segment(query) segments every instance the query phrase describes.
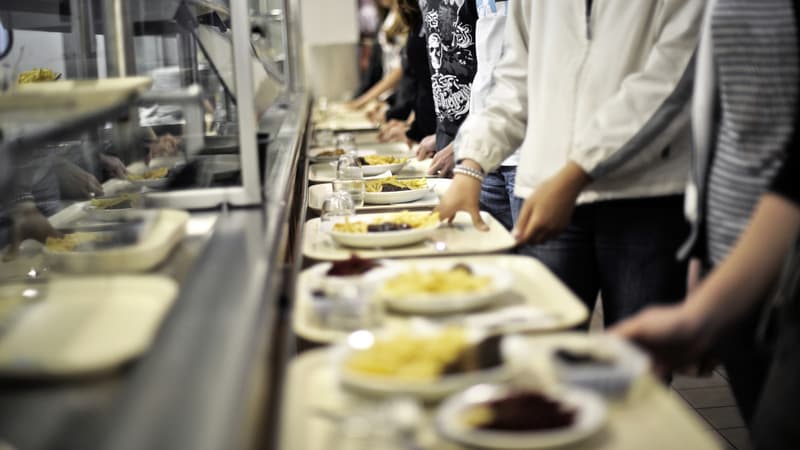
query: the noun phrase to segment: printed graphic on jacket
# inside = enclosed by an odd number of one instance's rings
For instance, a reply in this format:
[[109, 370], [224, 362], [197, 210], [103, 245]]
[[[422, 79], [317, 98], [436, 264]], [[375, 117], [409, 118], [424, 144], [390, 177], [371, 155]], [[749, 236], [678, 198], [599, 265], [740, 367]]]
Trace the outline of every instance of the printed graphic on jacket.
[[424, 17], [424, 25], [431, 69], [431, 79], [437, 119], [449, 134], [453, 135], [469, 111], [471, 84], [477, 69], [475, 54], [475, 23], [477, 19], [474, 0], [419, 0]]

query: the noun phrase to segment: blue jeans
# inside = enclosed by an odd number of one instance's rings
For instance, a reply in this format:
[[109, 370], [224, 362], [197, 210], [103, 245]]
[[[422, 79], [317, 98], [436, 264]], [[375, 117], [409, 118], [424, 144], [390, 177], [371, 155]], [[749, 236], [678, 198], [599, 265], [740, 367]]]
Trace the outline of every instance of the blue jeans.
[[540, 245], [523, 245], [518, 249], [519, 253], [536, 257], [561, 279], [591, 311], [596, 301], [598, 293], [602, 293], [605, 326], [609, 326], [637, 312], [650, 304], [680, 302], [685, 294], [687, 262], [680, 262], [675, 258], [678, 249], [688, 234], [688, 227], [683, 217], [683, 196], [677, 196], [599, 202], [576, 207], [570, 225], [556, 237]]
[[503, 225], [506, 229], [511, 230], [515, 224], [523, 203], [521, 198], [514, 196], [514, 190], [516, 170], [517, 166], [502, 166], [497, 170], [487, 174], [483, 183], [480, 196], [480, 209], [488, 212]]

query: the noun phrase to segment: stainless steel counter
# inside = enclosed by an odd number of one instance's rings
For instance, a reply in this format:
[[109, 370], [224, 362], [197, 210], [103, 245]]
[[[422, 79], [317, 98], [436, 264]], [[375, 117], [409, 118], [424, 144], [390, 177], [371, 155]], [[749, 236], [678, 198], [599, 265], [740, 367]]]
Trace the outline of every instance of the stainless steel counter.
[[98, 378], [51, 383], [27, 382], [0, 382], [0, 439], [22, 450], [57, 449], [171, 449], [232, 449], [256, 447], [266, 419], [266, 405], [270, 404], [271, 379], [278, 301], [285, 288], [285, 262], [291, 259], [290, 219], [297, 169], [300, 152], [303, 147], [308, 115], [308, 96], [297, 94], [286, 100], [285, 107], [268, 117], [263, 125], [274, 129], [266, 157], [264, 205], [255, 208], [193, 213], [199, 230], [217, 217], [211, 233], [187, 237], [162, 270], [181, 281], [180, 295], [165, 321], [152, 348], [144, 357], [113, 374]]

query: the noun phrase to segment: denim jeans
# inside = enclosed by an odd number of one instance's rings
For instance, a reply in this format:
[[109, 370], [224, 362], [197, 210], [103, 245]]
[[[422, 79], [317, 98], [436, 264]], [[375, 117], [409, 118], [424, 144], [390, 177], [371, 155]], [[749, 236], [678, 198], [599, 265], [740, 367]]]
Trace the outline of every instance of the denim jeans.
[[503, 225], [506, 229], [511, 230], [516, 221], [523, 202], [521, 198], [514, 196], [514, 190], [516, 170], [517, 166], [502, 166], [497, 170], [487, 174], [483, 183], [480, 196], [480, 204], [481, 210], [488, 212]]
[[677, 195], [657, 198], [606, 201], [577, 206], [568, 227], [554, 238], [542, 244], [521, 246], [517, 251], [537, 258], [561, 279], [591, 311], [596, 301], [598, 293], [602, 294], [605, 326], [609, 326], [652, 304], [678, 302], [685, 296], [687, 264], [676, 259], [678, 249], [688, 234], [688, 226], [683, 217], [683, 197]]

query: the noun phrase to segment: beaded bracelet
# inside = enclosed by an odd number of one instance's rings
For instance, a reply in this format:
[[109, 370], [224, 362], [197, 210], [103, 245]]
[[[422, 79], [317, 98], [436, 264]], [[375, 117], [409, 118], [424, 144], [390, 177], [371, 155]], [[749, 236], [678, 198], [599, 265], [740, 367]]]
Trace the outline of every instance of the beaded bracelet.
[[460, 174], [468, 176], [476, 179], [483, 183], [485, 177], [480, 171], [461, 165], [457, 165], [452, 172], [455, 174]]

